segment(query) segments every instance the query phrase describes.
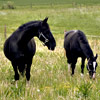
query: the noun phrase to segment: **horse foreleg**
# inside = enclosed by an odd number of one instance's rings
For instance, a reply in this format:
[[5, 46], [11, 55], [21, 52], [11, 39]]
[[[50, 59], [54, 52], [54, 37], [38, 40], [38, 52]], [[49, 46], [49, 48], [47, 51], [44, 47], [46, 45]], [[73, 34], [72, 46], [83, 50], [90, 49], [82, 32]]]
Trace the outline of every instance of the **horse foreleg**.
[[81, 70], [81, 75], [83, 78], [84, 74], [84, 68], [85, 58], [82, 58]]
[[29, 83], [30, 77], [30, 73], [32, 61], [28, 62], [30, 63], [27, 63], [26, 71], [26, 75], [27, 83]]
[[29, 87], [29, 85], [30, 81], [29, 83], [30, 77], [30, 72], [31, 64], [30, 66], [28, 65], [26, 69], [26, 80], [27, 78], [26, 82], [26, 86]]
[[17, 64], [16, 66], [13, 62], [12, 64], [15, 74], [14, 79], [15, 77], [16, 88], [18, 88], [17, 82], [19, 79], [19, 73], [18, 75]]
[[27, 66], [26, 71], [26, 78], [28, 82], [30, 79], [30, 66]]

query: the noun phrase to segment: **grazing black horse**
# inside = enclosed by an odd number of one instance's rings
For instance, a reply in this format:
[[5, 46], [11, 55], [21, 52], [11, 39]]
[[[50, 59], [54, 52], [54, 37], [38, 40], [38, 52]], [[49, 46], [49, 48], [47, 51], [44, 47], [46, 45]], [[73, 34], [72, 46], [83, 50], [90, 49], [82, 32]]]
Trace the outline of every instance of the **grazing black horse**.
[[85, 59], [87, 58], [88, 61], [87, 68], [89, 72], [89, 74], [91, 78], [95, 78], [96, 69], [97, 65], [96, 58], [97, 60], [97, 53], [95, 57], [94, 56], [89, 44], [87, 39], [86, 38], [85, 34], [81, 31], [79, 30], [71, 30], [73, 31], [69, 31], [65, 33], [64, 42], [64, 47], [66, 54], [68, 65], [68, 71], [71, 66], [72, 70], [72, 75], [74, 75], [74, 71], [78, 56], [79, 57], [83, 58], [82, 59], [81, 72], [82, 74], [81, 75], [85, 74], [84, 73], [84, 67]]
[[42, 21], [33, 21], [26, 23], [21, 26], [14, 32], [13, 33], [5, 42], [4, 47], [4, 53], [7, 58], [11, 61], [15, 74], [15, 79], [16, 81], [19, 80], [19, 76], [18, 69], [19, 71], [19, 72], [23, 74], [24, 70], [26, 70], [26, 78], [28, 82], [30, 79], [30, 70], [32, 62], [32, 59], [35, 53], [36, 49], [36, 45], [33, 37], [35, 36], [39, 38], [39, 40], [43, 42], [44, 45], [48, 47], [49, 50], [54, 50], [56, 45], [55, 39], [54, 38], [50, 30], [49, 26], [47, 22], [48, 18], [46, 18]]

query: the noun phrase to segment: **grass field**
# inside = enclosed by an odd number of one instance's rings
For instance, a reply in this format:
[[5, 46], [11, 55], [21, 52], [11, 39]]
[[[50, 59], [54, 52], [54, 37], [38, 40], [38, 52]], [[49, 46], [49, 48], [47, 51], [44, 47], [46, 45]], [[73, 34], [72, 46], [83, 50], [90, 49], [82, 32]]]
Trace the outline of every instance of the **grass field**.
[[[74, 77], [71, 77], [67, 72], [67, 60], [64, 54], [63, 44], [64, 38], [64, 30], [68, 30], [66, 31], [77, 29], [81, 30], [86, 34], [92, 49], [95, 55], [97, 52], [100, 57], [100, 6], [100, 1], [98, 0], [77, 0], [73, 4], [73, 0], [55, 0], [53, 4], [53, 0], [42, 1], [40, 0], [33, 0], [34, 2], [30, 0], [29, 0], [30, 2], [27, 2], [27, 0], [19, 2], [19, 0], [13, 0], [14, 4], [16, 7], [16, 9], [0, 9], [0, 100], [100, 100], [100, 58], [99, 56], [98, 59], [98, 66], [96, 75], [96, 79], [94, 80], [89, 79], [88, 72], [87, 74], [87, 70], [85, 67], [85, 74], [83, 78], [80, 76], [80, 72], [81, 68], [80, 69], [81, 62], [79, 58], [77, 63]], [[28, 87], [26, 86], [25, 77], [20, 77], [20, 79], [18, 83], [18, 88], [15, 88], [14, 79], [14, 72], [11, 63], [6, 58], [3, 53], [3, 45], [5, 40], [4, 35], [5, 28], [4, 27], [6, 24], [6, 29], [7, 37], [15, 30], [21, 25], [29, 21], [36, 20], [41, 20], [48, 16], [49, 18], [48, 22], [50, 26], [50, 28], [56, 40], [57, 44], [56, 48], [54, 52], [49, 51], [46, 47], [42, 46], [42, 44], [35, 36], [35, 38], [37, 49], [36, 53], [33, 59], [33, 65], [32, 63], [31, 73], [30, 86]], [[2, 7], [2, 3], [6, 3], [7, 0], [0, 0], [1, 4], [0, 4]], [[27, 6], [21, 6], [19, 5], [29, 5]], [[29, 7], [31, 1], [32, 5], [31, 7], [30, 5]], [[45, 1], [45, 6], [44, 4]]]
[[57, 5], [61, 4], [59, 5], [64, 4], [71, 4], [75, 3], [76, 4], [89, 5], [95, 5], [100, 4], [100, 1], [98, 0], [20, 0], [22, 1], [18, 0], [0, 0], [1, 4], [3, 4], [9, 1], [13, 2], [15, 4], [13, 5], [21, 6], [19, 5], [23, 6], [27, 5], [26, 6], [31, 4], [36, 5], [50, 5], [55, 4], [53, 5], [57, 4], [55, 5], [59, 4]]

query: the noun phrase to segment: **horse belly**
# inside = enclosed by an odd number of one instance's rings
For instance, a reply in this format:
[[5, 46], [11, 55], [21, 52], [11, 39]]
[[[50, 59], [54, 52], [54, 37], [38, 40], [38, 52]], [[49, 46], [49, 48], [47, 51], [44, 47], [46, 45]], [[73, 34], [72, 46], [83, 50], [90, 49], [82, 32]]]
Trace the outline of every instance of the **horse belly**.
[[5, 41], [4, 46], [4, 50], [3, 50], [6, 57], [10, 60], [11, 60], [12, 56], [11, 51], [12, 53], [11, 46], [13, 48], [10, 43], [10, 38], [9, 38]]

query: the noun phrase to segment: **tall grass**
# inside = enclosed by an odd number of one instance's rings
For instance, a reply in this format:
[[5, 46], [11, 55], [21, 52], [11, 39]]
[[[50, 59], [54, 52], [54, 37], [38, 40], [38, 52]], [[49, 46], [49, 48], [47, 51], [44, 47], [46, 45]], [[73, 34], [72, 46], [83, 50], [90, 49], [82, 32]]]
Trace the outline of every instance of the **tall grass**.
[[[20, 77], [20, 79], [18, 83], [18, 88], [16, 89], [13, 76], [14, 76], [13, 68], [12, 67], [10, 63], [5, 57], [2, 51], [0, 54], [2, 59], [0, 62], [0, 98], [4, 100], [4, 99], [11, 100], [11, 99], [16, 100], [16, 99], [21, 100], [27, 100], [27, 99], [31, 100], [35, 99], [40, 100], [74, 100], [80, 99], [93, 100], [94, 100], [95, 97], [98, 100], [100, 99], [99, 91], [100, 89], [100, 78], [99, 80], [100, 75], [99, 72], [100, 74], [99, 65], [97, 69], [96, 80], [90, 80], [85, 67], [85, 74], [83, 79], [80, 75], [81, 69], [80, 65], [81, 63], [79, 58], [76, 68], [74, 77], [72, 77], [68, 74], [67, 69], [67, 60], [64, 54], [64, 51], [62, 47], [61, 46], [63, 43], [63, 37], [60, 33], [58, 37], [58, 35], [54, 35], [57, 40], [57, 46], [55, 51], [53, 52], [47, 51], [49, 50], [45, 47], [43, 47], [41, 42], [36, 38], [35, 39], [37, 46], [37, 51], [33, 59], [33, 63], [31, 69], [31, 76], [30, 85], [28, 88], [26, 85], [26, 81], [25, 77]], [[100, 42], [94, 39], [90, 39], [89, 42], [94, 52], [95, 50], [95, 45], [94, 41], [98, 42], [97, 43], [97, 47], [99, 47]], [[96, 48], [96, 51], [100, 53], [100, 48]], [[100, 64], [99, 62], [100, 58], [98, 58], [98, 65]], [[59, 42], [60, 40], [60, 44]]]

